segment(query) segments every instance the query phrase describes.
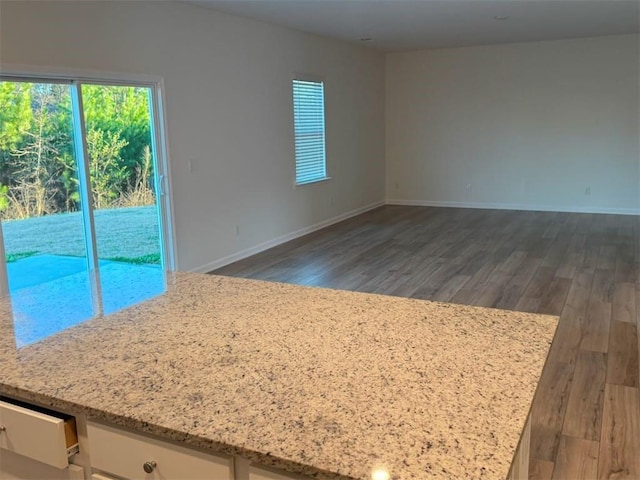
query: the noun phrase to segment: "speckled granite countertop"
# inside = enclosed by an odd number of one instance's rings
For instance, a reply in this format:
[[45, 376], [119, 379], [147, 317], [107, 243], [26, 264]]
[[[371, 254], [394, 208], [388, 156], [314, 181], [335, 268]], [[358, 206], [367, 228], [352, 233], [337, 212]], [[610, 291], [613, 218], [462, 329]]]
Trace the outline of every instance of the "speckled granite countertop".
[[392, 479], [465, 478], [506, 478], [558, 320], [553, 317], [215, 276], [179, 273], [168, 279], [168, 293], [110, 316], [96, 318], [34, 344], [17, 349], [13, 339], [13, 321], [8, 301], [0, 302], [0, 393], [68, 411], [83, 412], [91, 417], [209, 449], [245, 457], [267, 465], [320, 478], [370, 479], [374, 468], [388, 469]]

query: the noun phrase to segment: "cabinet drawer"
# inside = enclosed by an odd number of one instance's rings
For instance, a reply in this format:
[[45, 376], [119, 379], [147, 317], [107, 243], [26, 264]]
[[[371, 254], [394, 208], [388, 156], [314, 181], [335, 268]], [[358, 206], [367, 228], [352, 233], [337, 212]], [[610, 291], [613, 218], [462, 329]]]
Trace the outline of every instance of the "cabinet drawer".
[[282, 472], [282, 473], [264, 469], [252, 465], [249, 470], [249, 480], [303, 480], [308, 477], [297, 476], [293, 474]]
[[109, 477], [101, 474], [93, 473], [91, 476], [91, 480], [118, 480], [113, 477]]
[[[233, 466], [231, 457], [208, 454], [178, 446], [166, 442], [97, 423], [89, 422], [88, 432], [91, 466], [100, 471], [129, 479], [160, 480], [199, 480], [203, 479], [214, 480], [233, 480]], [[144, 465], [148, 462], [153, 465], [151, 473], [145, 472]]]
[[68, 459], [69, 455], [76, 452], [78, 443], [74, 417], [66, 417], [61, 414], [60, 418], [53, 415], [3, 401], [0, 401], [0, 426], [4, 427], [0, 433], [0, 449], [5, 449], [60, 469], [66, 468], [69, 464]]

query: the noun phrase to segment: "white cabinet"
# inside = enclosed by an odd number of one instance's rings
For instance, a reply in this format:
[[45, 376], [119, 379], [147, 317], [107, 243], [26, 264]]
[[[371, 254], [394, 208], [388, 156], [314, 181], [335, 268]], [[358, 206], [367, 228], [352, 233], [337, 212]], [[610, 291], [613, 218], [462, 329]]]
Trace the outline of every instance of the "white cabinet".
[[33, 408], [0, 400], [0, 476], [1, 480], [16, 479], [84, 479], [83, 468], [69, 464], [69, 457], [78, 451], [78, 440], [74, 417], [59, 414], [42, 409]]
[[59, 469], [7, 450], [0, 450], [0, 480], [84, 480], [84, 469], [77, 465], [69, 464], [69, 466], [63, 469]]
[[[88, 422], [83, 414], [75, 417], [27, 405], [20, 402], [13, 403], [0, 401], [0, 480], [123, 480], [301, 480], [306, 477], [264, 468], [245, 459], [199, 451], [153, 437], [97, 422]], [[73, 455], [79, 451], [79, 444], [83, 450], [77, 455]], [[69, 463], [70, 456], [76, 464]]]
[[512, 462], [511, 469], [508, 476], [508, 480], [528, 480], [529, 476], [528, 467], [529, 469], [530, 450], [531, 432], [531, 417], [529, 414], [517, 449]]
[[309, 480], [309, 477], [299, 475], [260, 465], [244, 458], [236, 457], [235, 462], [235, 480]]
[[2, 401], [0, 401], [0, 449], [7, 450], [27, 457], [60, 469], [66, 468], [69, 463], [68, 458], [70, 454], [77, 452], [78, 441], [75, 426], [75, 418], [61, 415], [58, 417]]
[[91, 480], [112, 480], [116, 478], [150, 480], [304, 480], [308, 477], [263, 468], [246, 460], [218, 454], [206, 453], [187, 448], [152, 437], [143, 435], [100, 423], [89, 421], [87, 427], [90, 450], [90, 461], [93, 472]]
[[296, 476], [294, 474], [275, 472], [254, 466], [251, 466], [249, 470], [249, 480], [303, 480], [308, 477]]
[[93, 473], [91, 476], [91, 480], [117, 480], [116, 478], [107, 476], [103, 474]]
[[90, 459], [92, 468], [100, 472], [128, 479], [161, 480], [179, 479], [184, 480], [234, 480], [232, 457], [209, 454], [181, 447], [167, 442], [98, 423], [88, 422], [88, 436], [90, 447]]

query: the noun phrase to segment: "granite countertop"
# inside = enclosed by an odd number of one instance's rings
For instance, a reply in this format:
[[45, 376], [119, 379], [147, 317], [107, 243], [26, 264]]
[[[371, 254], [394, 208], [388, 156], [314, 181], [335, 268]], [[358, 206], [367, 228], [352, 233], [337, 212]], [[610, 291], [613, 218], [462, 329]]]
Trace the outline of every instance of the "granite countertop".
[[506, 478], [557, 323], [556, 317], [209, 275], [178, 273], [169, 275], [167, 293], [112, 315], [98, 317], [38, 342], [17, 349], [10, 301], [0, 301], [0, 393], [176, 440], [186, 444], [243, 457], [278, 468], [318, 478], [346, 478], [369, 479], [376, 469], [388, 470], [391, 479], [462, 478]]

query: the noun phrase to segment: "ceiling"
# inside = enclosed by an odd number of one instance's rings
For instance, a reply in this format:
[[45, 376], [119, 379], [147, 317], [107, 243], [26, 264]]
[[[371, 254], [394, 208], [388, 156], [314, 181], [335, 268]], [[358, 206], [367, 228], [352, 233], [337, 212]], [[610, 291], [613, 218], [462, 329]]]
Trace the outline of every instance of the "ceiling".
[[228, 13], [255, 19], [303, 31], [365, 45], [388, 52], [435, 48], [572, 38], [631, 33], [639, 32], [639, 0], [424, 0], [420, 1], [394, 0], [192, 0], [187, 2]]

